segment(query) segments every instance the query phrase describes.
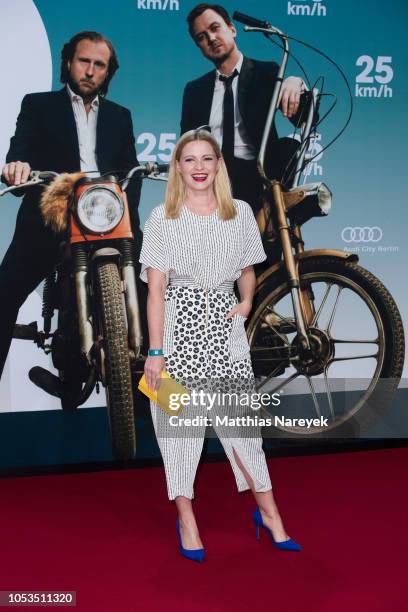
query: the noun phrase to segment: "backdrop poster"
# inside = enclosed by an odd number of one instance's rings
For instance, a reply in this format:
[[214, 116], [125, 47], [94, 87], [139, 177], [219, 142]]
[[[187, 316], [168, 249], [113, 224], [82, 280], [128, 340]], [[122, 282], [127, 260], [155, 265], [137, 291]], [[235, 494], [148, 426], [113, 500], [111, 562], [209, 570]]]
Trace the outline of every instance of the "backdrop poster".
[[[328, 218], [311, 222], [303, 230], [308, 248], [335, 248], [359, 254], [361, 264], [381, 279], [394, 297], [405, 321], [408, 310], [408, 297], [405, 285], [407, 207], [405, 203], [405, 142], [402, 136], [405, 123], [405, 109], [408, 90], [408, 75], [404, 67], [406, 59], [406, 5], [402, 0], [362, 2], [322, 0], [233, 1], [226, 0], [222, 3], [231, 12], [238, 10], [269, 21], [290, 35], [320, 49], [342, 67], [350, 85], [353, 108], [352, 120], [341, 138], [331, 148], [324, 149], [345, 123], [350, 107], [347, 88], [333, 65], [310, 49], [291, 41], [291, 51], [306, 71], [311, 83], [324, 75], [324, 91], [337, 95], [337, 106], [321, 125], [313, 147], [314, 159], [304, 172], [304, 181], [325, 181], [334, 192], [333, 209]], [[59, 77], [60, 52], [63, 45], [75, 32], [87, 29], [100, 31], [112, 40], [119, 56], [120, 68], [110, 85], [109, 98], [131, 109], [139, 161], [168, 162], [179, 134], [182, 92], [186, 82], [212, 69], [187, 33], [186, 16], [196, 3], [191, 0], [122, 0], [116, 3], [97, 0], [74, 0], [58, 2], [51, 0], [1, 0], [1, 26], [0, 51], [4, 61], [2, 67], [3, 94], [0, 98], [0, 162], [4, 161], [22, 98], [26, 93], [60, 88]], [[31, 344], [14, 340], [0, 385], [0, 412], [59, 410], [59, 402], [32, 385], [26, 375], [32, 364], [50, 368], [50, 359]], [[247, 56], [265, 60], [279, 60], [280, 51], [260, 35], [246, 33], [237, 24], [239, 47]], [[19, 203], [12, 195], [1, 200], [0, 215], [0, 254], [2, 258], [11, 239]], [[146, 182], [143, 187], [140, 209], [142, 226], [151, 209], [163, 199], [164, 185]], [[38, 288], [20, 310], [19, 323], [40, 320], [42, 292]], [[291, 125], [281, 117], [278, 126], [281, 137], [292, 133]], [[102, 395], [92, 395], [85, 406], [105, 405]], [[291, 56], [286, 74], [300, 74], [299, 66]], [[349, 325], [358, 325], [349, 311]], [[363, 370], [355, 375], [364, 376]]]

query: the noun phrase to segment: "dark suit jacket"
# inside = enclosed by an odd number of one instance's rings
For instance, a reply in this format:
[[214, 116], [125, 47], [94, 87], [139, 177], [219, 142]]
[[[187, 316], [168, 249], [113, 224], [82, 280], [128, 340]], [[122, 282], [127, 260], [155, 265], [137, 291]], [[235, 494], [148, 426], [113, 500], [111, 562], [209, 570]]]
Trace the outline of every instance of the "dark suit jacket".
[[[238, 81], [238, 105], [244, 124], [258, 155], [261, 143], [262, 136], [279, 67], [275, 62], [265, 62], [244, 57]], [[215, 69], [199, 78], [188, 83], [185, 87], [183, 98], [181, 125], [181, 133], [209, 123], [216, 73]], [[277, 176], [279, 172], [276, 162], [277, 155], [278, 135], [275, 127], [273, 124], [268, 142], [265, 160], [265, 167], [268, 175]], [[301, 109], [291, 120], [294, 125], [299, 121], [303, 107], [301, 104]]]
[[[71, 102], [67, 91], [64, 87], [61, 91], [29, 94], [24, 97], [17, 121], [15, 134], [11, 139], [10, 148], [5, 161], [19, 161], [28, 162], [33, 170], [52, 170], [56, 172], [75, 172], [80, 170], [80, 162], [77, 130]], [[135, 149], [132, 121], [129, 110], [100, 96], [97, 127], [96, 150], [98, 169], [102, 174], [110, 170], [126, 173], [131, 167], [138, 165]], [[138, 210], [140, 191], [140, 182], [133, 181], [127, 191], [134, 232], [140, 234]], [[24, 198], [24, 206], [38, 204], [39, 192], [36, 188], [28, 191]], [[140, 236], [135, 236], [138, 243]]]

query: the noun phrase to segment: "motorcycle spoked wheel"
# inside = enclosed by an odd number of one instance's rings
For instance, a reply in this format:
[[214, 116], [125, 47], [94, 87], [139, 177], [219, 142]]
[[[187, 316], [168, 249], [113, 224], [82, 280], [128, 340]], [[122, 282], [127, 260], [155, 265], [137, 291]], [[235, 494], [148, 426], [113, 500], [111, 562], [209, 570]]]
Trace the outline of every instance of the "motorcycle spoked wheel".
[[[299, 261], [300, 283], [314, 299], [314, 313], [310, 338], [315, 362], [307, 364], [301, 355], [295, 326], [289, 331], [294, 319], [289, 286], [282, 271], [273, 276], [259, 291], [255, 297], [255, 309], [247, 328], [255, 376], [264, 376], [270, 359], [269, 372], [286, 369], [284, 377], [273, 379], [272, 388], [264, 388], [265, 392], [272, 393], [291, 385], [297, 379], [305, 379], [309, 402], [305, 401], [305, 393], [297, 403], [295, 416], [302, 418], [328, 417], [328, 426], [296, 427], [279, 424], [271, 427], [270, 437], [308, 438], [312, 435], [323, 438], [357, 437], [361, 431], [377, 421], [387, 408], [396, 392], [403, 368], [405, 348], [403, 324], [394, 299], [378, 278], [357, 264], [328, 256]], [[285, 334], [277, 335], [264, 321], [269, 312], [285, 320]], [[364, 372], [358, 385], [366, 388], [349, 391], [358, 371]], [[270, 348], [271, 333], [275, 335], [274, 348]], [[284, 397], [280, 416], [285, 415]], [[275, 416], [277, 412], [270, 411], [263, 416]], [[324, 393], [316, 392], [317, 381]], [[280, 352], [285, 354], [285, 359], [276, 357]], [[332, 382], [337, 382], [337, 389], [333, 391]], [[329, 371], [336, 364], [337, 371]]]
[[128, 344], [128, 336], [125, 315], [121, 281], [119, 271], [116, 263], [105, 261], [96, 263], [96, 274], [97, 294], [99, 298], [99, 318], [101, 323], [103, 339], [104, 363], [107, 403], [112, 441], [112, 449], [114, 458], [118, 460], [129, 460], [135, 456], [136, 448], [136, 439], [133, 403], [132, 382]]

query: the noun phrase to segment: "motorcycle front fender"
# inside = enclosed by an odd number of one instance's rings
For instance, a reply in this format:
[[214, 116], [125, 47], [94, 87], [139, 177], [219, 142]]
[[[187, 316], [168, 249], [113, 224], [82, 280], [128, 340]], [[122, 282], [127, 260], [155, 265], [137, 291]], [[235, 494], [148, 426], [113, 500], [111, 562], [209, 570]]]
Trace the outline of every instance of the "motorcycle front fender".
[[[358, 262], [359, 259], [357, 254], [339, 250], [337, 249], [313, 249], [309, 250], [306, 250], [295, 256], [295, 261], [307, 259], [319, 258], [323, 256], [345, 260], [352, 262]], [[274, 264], [257, 277], [256, 292], [259, 292], [264, 285], [269, 281], [270, 277], [284, 270], [284, 264], [283, 260]]]
[[92, 262], [96, 260], [101, 258], [108, 259], [119, 259], [122, 257], [120, 252], [118, 249], [110, 247], [105, 247], [97, 250], [93, 253], [92, 258]]

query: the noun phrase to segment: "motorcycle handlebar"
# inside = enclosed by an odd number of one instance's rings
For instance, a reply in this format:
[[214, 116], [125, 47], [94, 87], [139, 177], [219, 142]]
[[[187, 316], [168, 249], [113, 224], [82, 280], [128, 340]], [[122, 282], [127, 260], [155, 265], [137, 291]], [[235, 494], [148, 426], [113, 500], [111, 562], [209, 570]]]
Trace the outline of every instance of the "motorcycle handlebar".
[[266, 29], [270, 28], [271, 24], [269, 22], [260, 20], [247, 15], [237, 11], [235, 11], [232, 16], [234, 20], [239, 22], [250, 27]]
[[135, 174], [141, 174], [143, 178], [158, 174], [167, 172], [169, 168], [169, 164], [160, 164], [147, 162], [143, 165], [137, 166], [131, 169], [126, 176], [126, 180], [130, 180]]
[[[34, 171], [36, 170], [30, 172], [29, 180], [25, 183], [18, 185], [12, 185], [0, 191], [0, 197], [11, 192], [21, 190], [35, 186], [43, 185], [59, 175], [58, 173], [50, 171]], [[162, 173], [166, 173], [169, 168], [169, 164], [159, 164], [146, 162], [146, 164], [132, 168], [127, 175], [121, 189], [126, 189], [129, 182], [135, 174], [139, 174], [143, 178], [155, 177]], [[5, 182], [2, 176], [2, 182]]]
[[155, 164], [156, 169], [157, 167], [157, 172], [160, 173], [167, 173], [169, 169], [169, 164]]
[[122, 189], [125, 191], [130, 181], [135, 174], [141, 174], [141, 178], [158, 178], [162, 180], [162, 177], [158, 177], [159, 174], [167, 172], [169, 168], [169, 164], [161, 164], [146, 162], [145, 165], [138, 166], [130, 170], [125, 179], [122, 185]]
[[[42, 185], [47, 181], [57, 177], [58, 173], [51, 171], [37, 171], [34, 170], [30, 172], [28, 181], [19, 185], [12, 185], [0, 191], [0, 197], [6, 194], [14, 191], [23, 190], [30, 187]], [[2, 182], [6, 183], [3, 176], [2, 177]]]

